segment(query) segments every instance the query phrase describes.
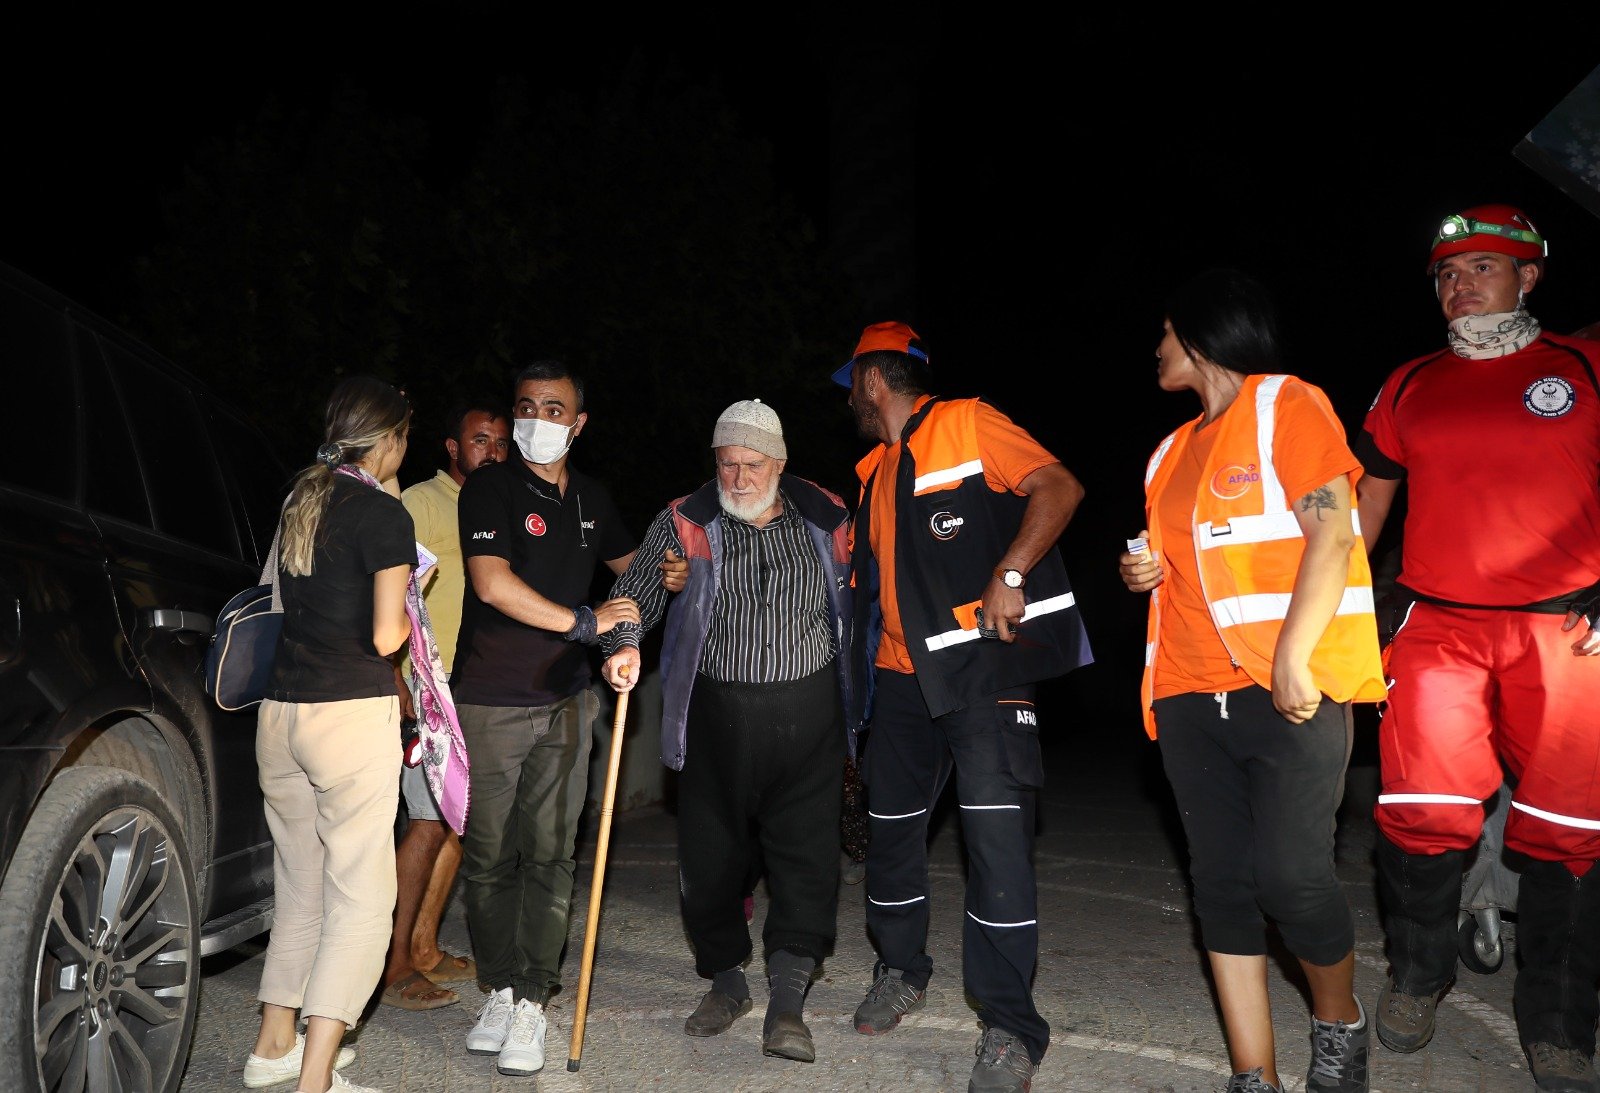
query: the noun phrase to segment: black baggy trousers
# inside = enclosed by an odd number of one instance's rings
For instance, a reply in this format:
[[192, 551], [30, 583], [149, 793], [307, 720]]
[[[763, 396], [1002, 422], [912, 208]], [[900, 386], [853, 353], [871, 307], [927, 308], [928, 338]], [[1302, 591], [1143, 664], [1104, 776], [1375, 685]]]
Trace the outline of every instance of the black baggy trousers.
[[682, 912], [699, 973], [704, 978], [740, 965], [751, 956], [752, 944], [742, 905], [752, 878], [764, 869], [771, 898], [762, 930], [764, 956], [783, 948], [822, 961], [832, 952], [836, 936], [840, 859], [840, 817], [846, 744], [835, 667], [831, 664], [803, 679], [774, 683], [725, 683], [698, 676], [688, 710], [686, 757], [678, 785], [679, 874]]

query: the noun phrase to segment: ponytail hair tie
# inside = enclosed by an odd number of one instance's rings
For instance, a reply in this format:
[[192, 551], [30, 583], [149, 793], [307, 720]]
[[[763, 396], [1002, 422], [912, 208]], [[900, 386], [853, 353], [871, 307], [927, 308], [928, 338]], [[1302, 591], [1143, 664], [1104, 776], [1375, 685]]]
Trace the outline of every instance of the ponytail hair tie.
[[316, 454], [317, 459], [330, 468], [337, 468], [342, 463], [342, 454], [340, 446], [336, 443], [327, 443], [318, 448]]

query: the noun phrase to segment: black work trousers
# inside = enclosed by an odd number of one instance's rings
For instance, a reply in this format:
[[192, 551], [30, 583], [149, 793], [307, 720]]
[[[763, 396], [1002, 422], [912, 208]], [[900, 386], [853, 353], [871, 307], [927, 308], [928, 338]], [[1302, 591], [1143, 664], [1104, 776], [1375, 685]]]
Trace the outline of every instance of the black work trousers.
[[863, 767], [870, 827], [866, 864], [867, 926], [883, 967], [902, 971], [905, 982], [922, 989], [932, 974], [933, 960], [926, 950], [930, 919], [927, 840], [931, 815], [952, 772], [968, 861], [963, 930], [963, 981], [985, 1024], [1019, 1035], [1037, 1063], [1048, 1049], [1050, 1029], [1031, 998], [1038, 953], [1036, 881], [1032, 857], [1038, 788], [1044, 780], [1033, 686], [1001, 691], [937, 718], [930, 717], [915, 676], [878, 668], [871, 734]]
[[800, 680], [760, 684], [716, 682], [702, 675], [696, 679], [688, 712], [685, 764], [679, 778], [678, 815], [681, 907], [699, 975], [706, 978], [740, 965], [751, 956], [752, 944], [742, 906], [755, 870], [764, 867], [771, 899], [762, 929], [764, 957], [782, 948], [821, 961], [831, 954], [836, 937], [840, 858], [840, 816], [846, 743], [835, 668], [832, 664]]

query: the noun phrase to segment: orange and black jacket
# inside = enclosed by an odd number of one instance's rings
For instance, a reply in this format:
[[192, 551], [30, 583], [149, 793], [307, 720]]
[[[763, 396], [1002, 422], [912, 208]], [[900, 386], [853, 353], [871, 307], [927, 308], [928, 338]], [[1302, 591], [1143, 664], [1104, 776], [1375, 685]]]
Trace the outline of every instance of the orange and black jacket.
[[1092, 661], [1090, 646], [1058, 547], [1053, 547], [1027, 574], [1025, 623], [1012, 644], [980, 637], [975, 616], [984, 589], [1020, 527], [1028, 498], [990, 489], [985, 480], [972, 400], [943, 401], [934, 397], [909, 419], [904, 429], [896, 483], [879, 482], [875, 473], [864, 485], [855, 520], [852, 566], [855, 610], [851, 719], [858, 727], [870, 721], [874, 663], [883, 625], [878, 593], [878, 564], [870, 545], [870, 498], [874, 489], [894, 489], [896, 598], [915, 674], [930, 714], [936, 718], [1003, 689], [1056, 677]]

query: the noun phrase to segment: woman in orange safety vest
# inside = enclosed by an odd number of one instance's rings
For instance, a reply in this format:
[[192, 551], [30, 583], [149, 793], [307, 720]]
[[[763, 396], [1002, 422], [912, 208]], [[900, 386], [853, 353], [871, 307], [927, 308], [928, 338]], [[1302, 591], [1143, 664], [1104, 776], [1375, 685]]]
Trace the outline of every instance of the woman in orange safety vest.
[[1147, 528], [1120, 558], [1121, 576], [1131, 591], [1151, 593], [1143, 686], [1146, 731], [1158, 742], [1188, 838], [1194, 901], [1222, 1012], [1233, 1074], [1227, 1093], [1279, 1093], [1267, 982], [1267, 920], [1271, 920], [1304, 971], [1311, 990], [1313, 1051], [1307, 1093], [1365, 1093], [1368, 1023], [1353, 990], [1353, 915], [1334, 871], [1334, 828], [1353, 736], [1351, 702], [1384, 698], [1371, 581], [1354, 508], [1355, 487], [1361, 471], [1326, 395], [1315, 386], [1281, 372], [1274, 311], [1264, 287], [1240, 271], [1214, 268], [1187, 281], [1169, 300], [1157, 357], [1160, 388], [1195, 392], [1204, 412], [1166, 437], [1149, 460], [1145, 478]]

